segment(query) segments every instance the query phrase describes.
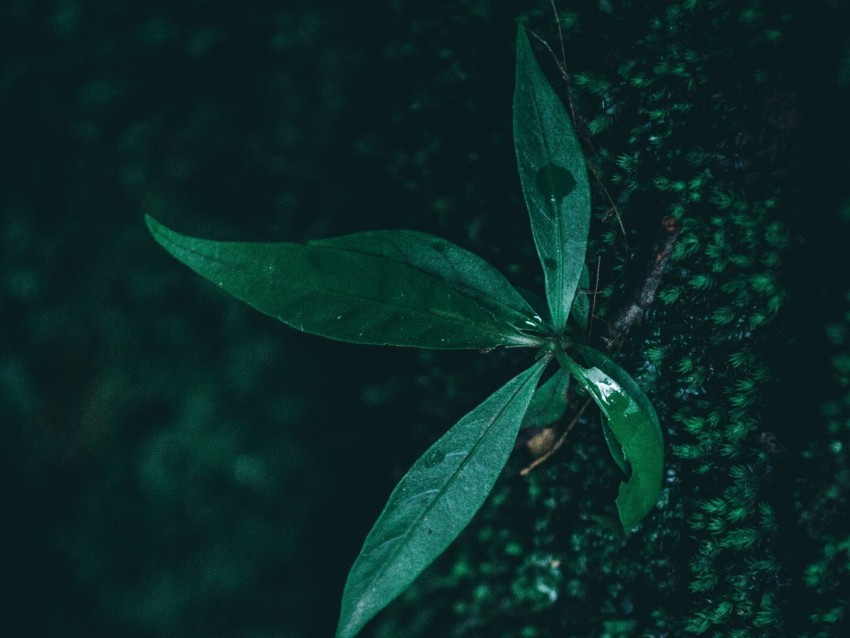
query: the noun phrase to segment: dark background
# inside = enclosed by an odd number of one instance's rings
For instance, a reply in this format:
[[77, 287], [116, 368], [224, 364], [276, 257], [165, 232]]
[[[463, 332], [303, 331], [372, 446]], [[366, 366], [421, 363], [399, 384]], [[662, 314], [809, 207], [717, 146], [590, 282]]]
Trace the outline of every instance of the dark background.
[[[394, 482], [429, 443], [527, 361], [524, 353], [432, 353], [338, 344], [294, 332], [223, 295], [169, 257], [146, 234], [145, 212], [185, 233], [221, 239], [297, 241], [375, 228], [411, 228], [447, 237], [496, 263], [515, 283], [542, 290], [513, 156], [510, 119], [515, 29], [521, 19], [561, 55], [555, 18], [548, 2], [443, 1], [331, 2], [40, 2], [12, 0], [0, 6], [0, 417], [0, 481], [5, 495], [0, 628], [13, 636], [331, 636], [345, 575]], [[521, 448], [476, 522], [443, 559], [367, 631], [379, 636], [514, 636], [845, 635], [850, 621], [850, 502], [850, 267], [847, 263], [850, 19], [847, 2], [604, 2], [555, 3], [564, 33], [570, 84], [563, 82], [545, 47], [534, 44], [559, 93], [573, 100], [585, 149], [597, 173], [589, 264], [601, 266], [597, 334], [640, 281], [662, 214], [680, 218], [683, 231], [654, 309], [628, 336], [620, 357], [652, 396], [666, 429], [669, 468], [659, 508], [625, 541], [611, 526], [617, 475], [589, 414], [564, 450], [528, 480], [520, 478]]]

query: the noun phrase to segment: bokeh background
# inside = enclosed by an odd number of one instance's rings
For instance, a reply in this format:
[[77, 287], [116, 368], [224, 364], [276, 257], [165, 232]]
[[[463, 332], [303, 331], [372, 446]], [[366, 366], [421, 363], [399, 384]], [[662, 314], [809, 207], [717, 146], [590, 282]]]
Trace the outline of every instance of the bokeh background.
[[850, 8], [844, 0], [655, 0], [346, 2], [10, 0], [0, 6], [0, 478], [4, 495], [0, 633], [12, 636], [181, 636], [300, 637], [332, 635], [346, 571], [390, 490], [419, 452], [529, 359], [523, 352], [436, 353], [341, 345], [291, 331], [214, 290], [155, 246], [142, 223], [145, 212], [186, 233], [222, 239], [295, 241], [375, 228], [410, 228], [442, 235], [488, 258], [520, 285], [542, 289], [514, 163], [510, 119], [515, 25], [522, 20], [561, 58], [561, 25], [568, 83], [541, 42], [537, 52], [558, 91], [575, 106], [580, 137], [596, 173], [589, 262], [600, 271], [597, 334], [639, 283], [662, 215], [675, 215], [683, 229], [655, 306], [629, 335], [619, 356], [656, 402], [668, 439], [668, 471], [660, 504], [637, 533], [624, 540], [612, 525], [618, 476], [590, 413], [555, 458], [525, 479], [517, 474], [528, 454], [519, 446], [491, 500], [459, 541], [363, 634], [378, 636], [838, 636], [850, 633], [850, 266], [846, 257], [850, 213]]

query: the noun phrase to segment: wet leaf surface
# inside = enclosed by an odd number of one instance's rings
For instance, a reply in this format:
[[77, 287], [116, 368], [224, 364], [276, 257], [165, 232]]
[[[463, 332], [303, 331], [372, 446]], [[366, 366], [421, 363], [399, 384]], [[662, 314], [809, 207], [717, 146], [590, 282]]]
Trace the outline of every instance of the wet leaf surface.
[[528, 210], [537, 251], [544, 269], [546, 294], [556, 332], [565, 326], [584, 263], [590, 216], [590, 195], [585, 164], [581, 148], [571, 126], [569, 115], [539, 66], [524, 30], [521, 26], [517, 35], [516, 81], [513, 105], [514, 141], [523, 192]]
[[445, 240], [412, 231], [375, 231], [315, 241], [307, 244], [222, 242], [183, 236], [148, 217], [148, 224], [156, 240], [177, 259], [218, 286], [258, 310], [304, 332], [355, 343], [406, 346], [439, 349], [490, 348], [498, 346], [533, 346], [539, 341], [523, 332], [540, 328], [540, 318], [494, 267], [475, 255]]
[[511, 380], [463, 418], [422, 455], [394, 489], [382, 513], [369, 534], [347, 580], [337, 638], [354, 637], [370, 619], [406, 589], [421, 572], [454, 541], [484, 503], [507, 460], [539, 379], [550, 358], [541, 360]]

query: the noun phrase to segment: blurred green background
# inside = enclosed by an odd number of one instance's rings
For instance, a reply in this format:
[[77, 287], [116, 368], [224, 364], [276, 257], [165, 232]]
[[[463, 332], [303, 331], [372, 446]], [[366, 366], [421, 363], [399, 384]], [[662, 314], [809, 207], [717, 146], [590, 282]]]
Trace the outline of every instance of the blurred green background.
[[[555, 17], [549, 2], [477, 0], [350, 2], [138, 2], [9, 0], [0, 7], [0, 415], [4, 430], [0, 478], [6, 496], [0, 630], [10, 636], [331, 636], [345, 575], [392, 486], [422, 449], [526, 361], [524, 353], [433, 353], [351, 346], [296, 333], [226, 297], [167, 256], [145, 232], [145, 212], [183, 232], [221, 239], [296, 241], [375, 228], [411, 228], [441, 235], [474, 250], [532, 290], [541, 284], [515, 170], [510, 128], [514, 33], [519, 19], [561, 54]], [[483, 512], [459, 542], [365, 633], [380, 636], [838, 636], [850, 632], [850, 351], [850, 269], [846, 257], [850, 204], [847, 114], [850, 110], [850, 9], [844, 1], [794, 2], [556, 0], [580, 134], [596, 172], [590, 264], [600, 263], [600, 316], [611, 316], [639, 280], [662, 214], [682, 218], [684, 230], [656, 306], [629, 337], [621, 357], [655, 399], [667, 431], [669, 469], [661, 504], [636, 535], [623, 541], [610, 526], [617, 476], [590, 415], [555, 459], [527, 480], [519, 477], [522, 449]], [[537, 50], [562, 96], [568, 91], [544, 46]]]

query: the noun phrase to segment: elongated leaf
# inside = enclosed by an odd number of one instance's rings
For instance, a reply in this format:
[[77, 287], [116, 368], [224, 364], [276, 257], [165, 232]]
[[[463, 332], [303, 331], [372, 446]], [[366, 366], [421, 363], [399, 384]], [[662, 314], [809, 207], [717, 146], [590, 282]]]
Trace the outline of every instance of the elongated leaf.
[[614, 461], [626, 477], [629, 477], [631, 473], [631, 468], [624, 454], [623, 449], [612, 430], [605, 415], [601, 413], [600, 421], [602, 432], [610, 453]]
[[311, 241], [309, 245], [333, 248], [386, 258], [409, 266], [441, 280], [460, 293], [473, 299], [495, 317], [509, 317], [522, 330], [540, 330], [543, 320], [527, 300], [496, 268], [480, 257], [446, 240], [422, 232], [403, 230], [379, 230], [352, 235]]
[[590, 275], [586, 265], [583, 265], [577, 290], [573, 300], [571, 313], [583, 333], [587, 332], [590, 319], [591, 305], [589, 289], [590, 287]]
[[362, 549], [349, 574], [344, 592], [337, 638], [354, 637], [370, 619], [409, 586], [418, 575], [459, 535], [484, 502], [508, 458], [538, 380], [548, 362], [548, 356], [511, 380], [463, 418], [430, 448], [413, 466], [394, 489], [385, 508], [366, 539]]
[[566, 410], [570, 375], [565, 369], [559, 368], [554, 375], [536, 389], [522, 424], [521, 428], [536, 427], [544, 427], [553, 423], [562, 417]]
[[547, 298], [556, 332], [562, 330], [567, 319], [584, 262], [590, 217], [590, 193], [585, 164], [580, 146], [574, 133], [566, 110], [541, 70], [533, 53], [524, 30], [521, 26], [517, 35], [517, 56], [516, 79], [513, 107], [514, 139], [520, 177], [536, 246], [544, 271]]
[[[632, 398], [650, 418], [659, 439], [663, 439], [661, 427], [656, 413], [651, 403], [635, 380], [620, 366], [605, 354], [593, 348], [586, 346], [579, 346], [579, 350], [585, 362], [589, 366], [598, 368], [617, 382]], [[631, 469], [625, 458], [623, 449], [603, 413], [602, 420], [603, 434], [613, 459], [626, 475], [630, 475]]]
[[[626, 532], [634, 527], [654, 507], [660, 491], [663, 472], [663, 439], [656, 414], [648, 400], [633, 379], [623, 386], [597, 366], [586, 369], [559, 352], [559, 359], [570, 371], [576, 379], [592, 396], [604, 415], [612, 432], [621, 446], [625, 459], [631, 467], [631, 476], [619, 486], [617, 505], [621, 522]], [[611, 371], [616, 366], [618, 375], [629, 376], [609, 359], [603, 363]]]
[[355, 343], [408, 346], [438, 349], [487, 348], [498, 346], [535, 346], [540, 340], [524, 332], [540, 327], [540, 318], [494, 267], [475, 255], [445, 240], [412, 231], [376, 231], [317, 241], [308, 244], [220, 242], [183, 236], [148, 217], [147, 222], [154, 237], [166, 250], [187, 266], [258, 310], [304, 332]]

